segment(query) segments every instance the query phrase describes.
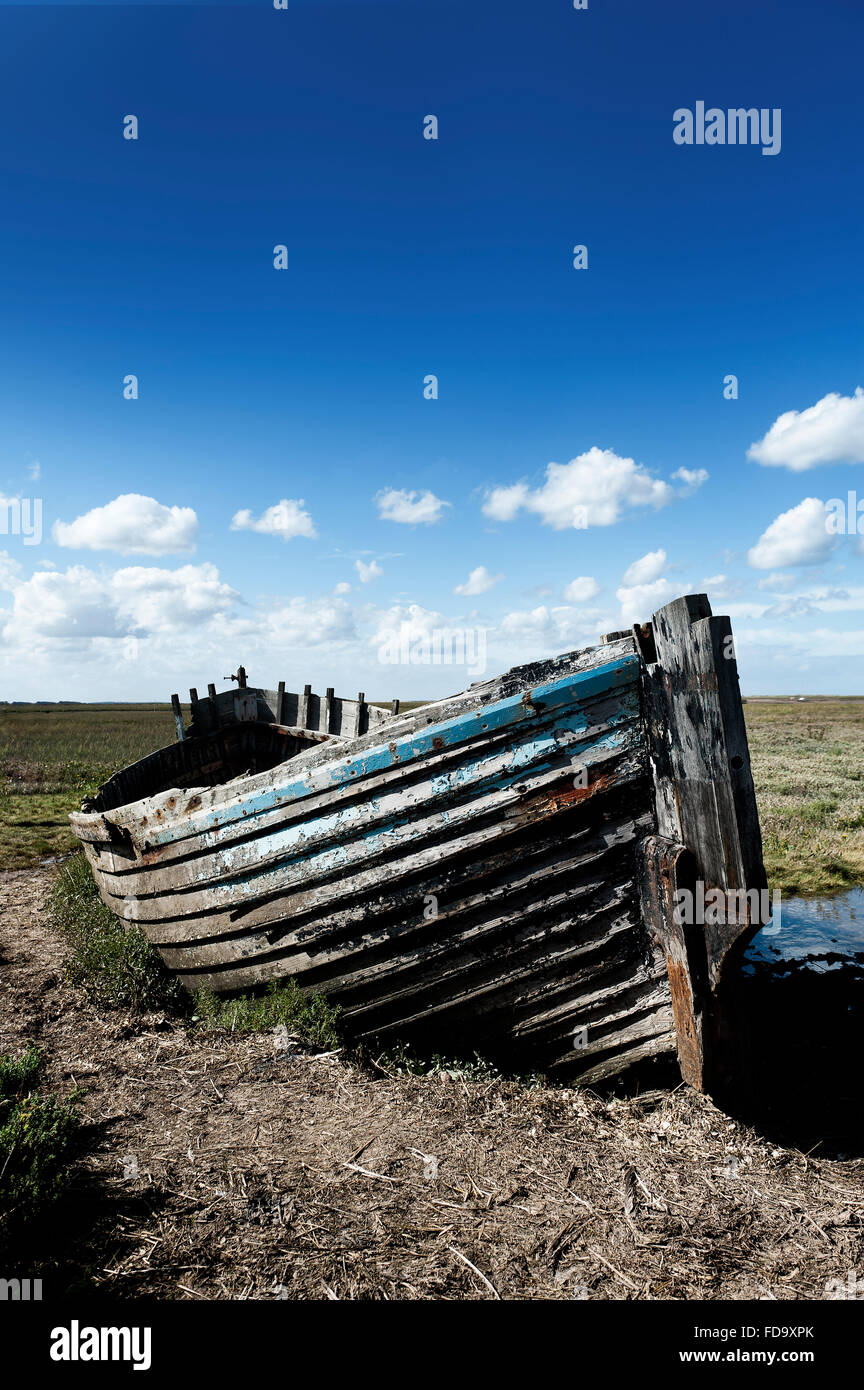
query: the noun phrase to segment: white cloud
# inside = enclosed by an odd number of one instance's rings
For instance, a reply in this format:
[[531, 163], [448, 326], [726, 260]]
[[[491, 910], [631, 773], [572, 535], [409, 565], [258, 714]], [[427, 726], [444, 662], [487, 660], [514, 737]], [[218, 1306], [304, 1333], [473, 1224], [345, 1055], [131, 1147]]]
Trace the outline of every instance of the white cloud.
[[520, 509], [528, 506], [531, 494], [526, 484], [517, 483], [509, 486], [495, 488], [488, 492], [482, 508], [484, 514], [494, 521], [507, 522], [514, 520]]
[[[222, 582], [214, 566], [189, 564], [173, 570], [133, 565], [111, 574], [74, 565], [64, 573], [40, 571], [26, 582], [9, 556], [0, 555], [11, 611], [0, 611], [0, 678], [9, 698], [162, 699], [172, 690], [217, 679], [243, 661], [253, 683], [274, 686], [281, 677], [300, 690], [307, 680], [318, 690], [333, 684], [341, 695], [363, 688], [374, 698], [431, 699], [457, 691], [475, 677], [464, 661], [382, 664], [381, 641], [401, 636], [404, 621], [411, 649], [442, 633], [466, 636], [475, 654], [485, 654], [487, 676], [510, 666], [598, 642], [602, 633], [648, 617], [670, 599], [694, 587], [688, 580], [660, 575], [646, 585], [619, 586], [620, 610], [532, 599], [524, 612], [509, 612], [494, 625], [465, 628], [466, 617], [433, 612], [415, 604], [382, 610], [361, 601], [352, 607], [339, 595], [288, 598], [265, 595], [247, 603]], [[774, 668], [788, 671], [789, 689], [799, 687], [808, 658], [813, 664], [815, 688], [831, 689], [842, 679], [845, 691], [860, 688], [864, 666], [830, 659], [846, 655], [864, 660], [864, 582], [839, 588], [815, 578], [809, 587], [796, 583], [787, 596], [779, 585], [761, 593], [752, 570], [745, 598], [723, 605], [733, 619], [742, 675], [750, 690], [778, 693]]]
[[748, 563], [756, 569], [775, 569], [798, 565], [812, 565], [821, 563], [828, 559], [836, 543], [836, 538], [827, 529], [828, 513], [825, 502], [813, 497], [805, 499], [795, 507], [781, 514], [773, 521], [748, 553]]
[[352, 587], [351, 584], [345, 581], [341, 581], [335, 585], [333, 592], [336, 595], [343, 595], [351, 592]]
[[762, 621], [768, 619], [772, 620], [808, 617], [819, 610], [804, 595], [780, 597], [775, 602], [765, 609], [761, 616]]
[[417, 603], [407, 605], [393, 605], [389, 609], [379, 611], [375, 616], [375, 625], [370, 640], [376, 646], [388, 640], [394, 632], [402, 632], [409, 643], [413, 644], [430, 636], [437, 629], [439, 630], [447, 626], [447, 620], [442, 613], [426, 609]]
[[801, 596], [807, 600], [815, 610], [822, 612], [864, 612], [864, 588], [852, 586], [848, 589], [830, 589], [822, 588], [815, 590], [804, 590]]
[[621, 625], [615, 607], [596, 606], [591, 604], [541, 604], [524, 609], [508, 612], [486, 631], [489, 655], [488, 668], [490, 673], [507, 670], [511, 666], [552, 656], [566, 651], [579, 650], [598, 644], [602, 635]]
[[367, 584], [382, 576], [384, 572], [383, 568], [373, 559], [368, 564], [359, 559], [355, 561], [355, 569], [362, 584]]
[[566, 585], [563, 591], [563, 597], [570, 602], [579, 603], [587, 602], [598, 595], [600, 591], [600, 587], [595, 578], [588, 576], [579, 576]]
[[438, 498], [429, 490], [421, 492], [392, 489], [386, 489], [379, 492], [376, 496], [380, 519], [405, 524], [434, 524], [441, 520], [444, 512], [451, 504]]
[[667, 565], [667, 553], [663, 548], [647, 553], [630, 565], [623, 575], [621, 583], [623, 587], [627, 587], [650, 584], [662, 574]]
[[[864, 586], [851, 586], [843, 589], [821, 586], [808, 588], [799, 588], [793, 593], [785, 595], [768, 593], [762, 601], [737, 602], [728, 608], [729, 617], [742, 620], [762, 620], [778, 612], [783, 604], [783, 611], [789, 611], [788, 606], [794, 604], [796, 611], [829, 614], [847, 614], [864, 612]], [[794, 588], [796, 581], [790, 576], [784, 576]]]
[[465, 583], [455, 586], [453, 593], [465, 596], [472, 596], [485, 594], [506, 577], [501, 573], [492, 576], [483, 565], [473, 569]]
[[21, 565], [5, 550], [0, 552], [0, 590], [10, 591], [14, 589], [20, 581]]
[[[815, 628], [788, 623], [773, 628], [767, 627], [739, 628], [735, 634], [735, 645], [738, 652], [747, 647], [775, 647], [784, 652], [794, 651], [796, 668], [800, 670], [800, 663], [805, 657], [818, 662], [838, 657], [864, 656], [864, 630], [860, 626], [846, 627], [841, 629]], [[826, 693], [836, 688], [830, 679], [822, 685], [822, 691]]]
[[551, 630], [551, 617], [549, 608], [543, 604], [531, 610], [512, 612], [504, 616], [499, 625], [502, 632], [509, 635], [526, 635], [544, 637], [548, 635]]
[[184, 630], [227, 614], [240, 596], [220, 579], [218, 569], [213, 564], [205, 563], [198, 566], [189, 565], [173, 570], [137, 567], [118, 570], [111, 578], [110, 589], [119, 619], [127, 624], [130, 631], [168, 632]]
[[30, 464], [29, 464], [27, 469], [29, 478], [33, 481], [38, 481], [41, 477], [41, 465], [39, 461], [34, 461]]
[[239, 596], [227, 585], [221, 582], [215, 565], [206, 564], [170, 570], [139, 567], [124, 568], [106, 576], [78, 565], [61, 572], [37, 571], [30, 579], [15, 585], [13, 611], [4, 636], [27, 642], [35, 636], [62, 638], [111, 638], [149, 633], [168, 633], [192, 629], [230, 611]]
[[521, 509], [539, 515], [542, 522], [558, 530], [613, 525], [627, 510], [642, 507], [659, 508], [669, 504], [676, 494], [668, 483], [652, 477], [642, 464], [595, 446], [563, 465], [552, 462], [547, 466], [545, 483], [533, 491], [523, 483], [490, 490], [483, 504], [483, 513], [495, 521], [512, 521]]
[[510, 654], [513, 661], [524, 659], [526, 644], [532, 648], [553, 652], [597, 643], [599, 633], [609, 630], [612, 624], [610, 617], [600, 609], [586, 609], [564, 605], [549, 607], [541, 605], [533, 609], [511, 612], [504, 616], [498, 626], [496, 636], [510, 640]]
[[163, 505], [151, 497], [133, 493], [121, 495], [104, 506], [93, 509], [69, 523], [55, 522], [52, 533], [55, 543], [61, 547], [158, 556], [194, 551], [198, 530], [198, 518], [192, 508]]
[[728, 590], [728, 580], [726, 574], [718, 574], [702, 580], [701, 588], [705, 591], [711, 590], [714, 596], [719, 598]]
[[[354, 615], [350, 607], [341, 599], [295, 597], [266, 612], [266, 627], [265, 648], [278, 647], [290, 651], [296, 648], [313, 647], [351, 641], [356, 635]], [[254, 637], [260, 640], [260, 632], [256, 630]]]
[[688, 590], [679, 586], [673, 585], [667, 578], [658, 578], [652, 582], [633, 586], [622, 586], [617, 589], [616, 595], [621, 605], [621, 618], [625, 626], [635, 623], [648, 621], [656, 610]]
[[115, 606], [111, 598], [109, 586], [103, 578], [82, 566], [75, 566], [62, 573], [38, 572], [15, 588], [12, 616], [3, 636], [9, 641], [13, 636], [28, 639], [39, 636], [91, 638], [101, 636], [116, 637], [124, 635], [128, 628], [119, 622]]
[[679, 495], [684, 496], [690, 496], [700, 489], [709, 478], [709, 472], [702, 468], [693, 471], [683, 467], [675, 471], [671, 476], [672, 480], [680, 481], [683, 485]]
[[762, 440], [755, 442], [748, 451], [748, 457], [763, 465], [786, 467], [793, 471], [805, 471], [820, 464], [835, 462], [864, 463], [864, 389], [857, 387], [853, 397], [846, 397], [834, 392], [829, 393], [814, 405], [800, 412], [790, 410], [779, 416]]
[[248, 530], [260, 534], [277, 536], [286, 542], [298, 536], [312, 539], [317, 537], [317, 531], [311, 516], [305, 509], [304, 499], [283, 499], [276, 504], [266, 509], [259, 518], [255, 519], [250, 509], [244, 509], [237, 512], [232, 519], [231, 531]]
[[795, 582], [794, 576], [778, 572], [774, 572], [767, 575], [757, 581], [757, 588], [760, 590], [783, 589], [788, 589], [794, 586]]

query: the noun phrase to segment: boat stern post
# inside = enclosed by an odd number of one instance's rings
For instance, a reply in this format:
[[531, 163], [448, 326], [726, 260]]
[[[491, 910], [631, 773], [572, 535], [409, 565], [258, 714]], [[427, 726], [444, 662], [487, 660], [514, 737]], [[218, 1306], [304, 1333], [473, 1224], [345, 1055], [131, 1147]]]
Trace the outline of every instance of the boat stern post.
[[643, 662], [642, 698], [649, 757], [653, 775], [657, 833], [643, 840], [637, 849], [642, 917], [666, 957], [680, 1067], [684, 1079], [698, 1090], [716, 1090], [734, 1066], [742, 1044], [739, 1021], [724, 1015], [721, 988], [724, 966], [733, 947], [749, 938], [770, 916], [760, 831], [730, 620], [713, 614], [706, 595], [688, 595], [667, 605], [634, 634]]

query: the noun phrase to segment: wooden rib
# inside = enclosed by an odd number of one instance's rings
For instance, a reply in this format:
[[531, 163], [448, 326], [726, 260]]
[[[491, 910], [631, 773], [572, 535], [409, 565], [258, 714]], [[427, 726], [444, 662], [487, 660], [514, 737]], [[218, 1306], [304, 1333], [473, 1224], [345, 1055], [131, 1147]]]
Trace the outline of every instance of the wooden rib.
[[176, 693], [171, 695], [171, 703], [177, 737], [178, 741], [183, 741], [185, 738], [185, 731], [179, 697]]

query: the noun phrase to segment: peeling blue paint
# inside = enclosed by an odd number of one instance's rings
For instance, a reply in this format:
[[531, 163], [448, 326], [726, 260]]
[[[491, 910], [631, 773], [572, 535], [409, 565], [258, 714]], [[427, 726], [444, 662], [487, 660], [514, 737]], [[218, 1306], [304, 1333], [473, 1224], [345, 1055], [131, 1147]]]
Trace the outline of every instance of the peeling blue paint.
[[[230, 870], [236, 860], [254, 860], [243, 865], [234, 879], [222, 878], [211, 886], [220, 899], [234, 890], [255, 885], [253, 897], [264, 891], [263, 885], [274, 875], [283, 880], [292, 863], [298, 868], [315, 864], [313, 881], [335, 868], [349, 864], [349, 844], [328, 844], [336, 834], [356, 837], [363, 822], [368, 820], [368, 803], [340, 809], [293, 826], [263, 834], [255, 840], [252, 854], [248, 844], [232, 845], [200, 865], [209, 871], [207, 878]], [[506, 775], [479, 776], [472, 782], [470, 773], [478, 771], [479, 764], [467, 769], [459, 787], [461, 807], [494, 791], [505, 792], [528, 775], [534, 777], [550, 770], [560, 758], [561, 749], [555, 739], [549, 738], [526, 744], [524, 761]], [[395, 842], [417, 834], [418, 807], [414, 806], [360, 831], [364, 862], [386, 849], [388, 839]], [[613, 752], [627, 741], [621, 732], [610, 732], [589, 745], [592, 753]], [[208, 886], [203, 875], [185, 890], [198, 893]], [[424, 808], [434, 812], [435, 795], [424, 798]], [[446, 810], [438, 813], [442, 824], [449, 824], [450, 812]], [[577, 756], [572, 744], [566, 751]], [[350, 842], [357, 848], [360, 843], [356, 838]], [[184, 891], [176, 888], [172, 897]]]
[[633, 718], [637, 709], [635, 686], [639, 663], [636, 655], [623, 657], [587, 671], [578, 672], [463, 715], [341, 759], [290, 778], [282, 784], [257, 790], [232, 805], [212, 807], [149, 831], [147, 838], [152, 846], [167, 844], [267, 813], [291, 801], [297, 801], [331, 787], [336, 792], [353, 793], [355, 782], [398, 765], [407, 767], [413, 762], [504, 729], [533, 721], [540, 725], [558, 710], [560, 725], [575, 733], [589, 728], [588, 714], [574, 705], [596, 696], [624, 690], [619, 710], [606, 721], [617, 722]]

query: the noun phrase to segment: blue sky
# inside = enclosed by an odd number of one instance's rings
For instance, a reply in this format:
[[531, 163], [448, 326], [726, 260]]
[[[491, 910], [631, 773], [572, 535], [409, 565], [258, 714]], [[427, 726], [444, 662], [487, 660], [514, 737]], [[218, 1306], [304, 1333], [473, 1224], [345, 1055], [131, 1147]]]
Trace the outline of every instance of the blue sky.
[[[42, 543], [14, 533], [14, 505], [0, 512], [0, 698], [152, 698], [220, 677], [244, 660], [253, 679], [416, 697], [459, 689], [480, 670], [422, 664], [422, 639], [434, 632], [481, 633], [487, 671], [590, 642], [686, 591], [703, 591], [734, 620], [743, 688], [749, 693], [864, 692], [864, 536], [826, 534], [824, 503], [864, 488], [864, 374], [860, 277], [863, 12], [857, 3], [608, 3], [459, 4], [291, 2], [284, 13], [263, 2], [240, 5], [0, 6], [0, 504], [42, 499]], [[707, 107], [782, 110], [782, 146], [675, 144], [673, 112]], [[381, 655], [391, 633], [408, 633], [415, 660], [393, 667]], [[573, 269], [573, 246], [588, 247], [588, 269]], [[125, 115], [138, 116], [138, 140], [123, 139]], [[438, 116], [438, 140], [423, 139], [426, 115]], [[123, 399], [127, 375], [138, 377], [138, 399]], [[723, 398], [728, 374], [738, 377], [738, 399]], [[276, 245], [287, 247], [287, 269], [273, 268]], [[428, 375], [438, 377], [438, 399], [423, 397]]]

